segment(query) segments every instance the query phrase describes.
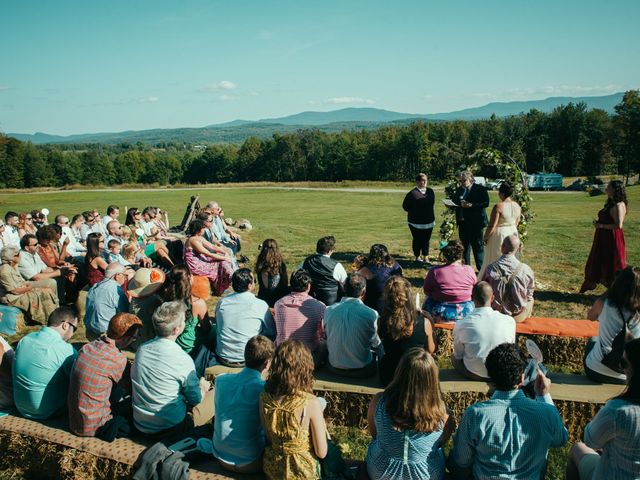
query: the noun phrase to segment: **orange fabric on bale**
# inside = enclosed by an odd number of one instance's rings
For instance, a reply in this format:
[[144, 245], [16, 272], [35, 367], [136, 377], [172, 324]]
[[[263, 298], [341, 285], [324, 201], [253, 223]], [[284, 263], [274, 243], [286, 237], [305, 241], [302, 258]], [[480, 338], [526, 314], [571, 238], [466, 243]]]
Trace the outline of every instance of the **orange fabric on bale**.
[[211, 297], [210, 286], [208, 278], [203, 276], [192, 276], [192, 294], [197, 297], [206, 301]]
[[[523, 322], [516, 324], [516, 332], [520, 334], [533, 334], [559, 336], [583, 338], [588, 338], [598, 335], [598, 321], [563, 319], [559, 318], [537, 317], [531, 317]], [[436, 323], [435, 327], [449, 330], [453, 329], [454, 323]]]

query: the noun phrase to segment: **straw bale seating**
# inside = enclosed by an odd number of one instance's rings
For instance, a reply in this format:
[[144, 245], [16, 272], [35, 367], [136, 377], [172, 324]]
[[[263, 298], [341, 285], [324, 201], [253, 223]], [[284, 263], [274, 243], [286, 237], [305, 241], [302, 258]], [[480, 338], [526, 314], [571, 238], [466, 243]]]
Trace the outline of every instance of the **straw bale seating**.
[[[542, 317], [531, 317], [523, 322], [516, 324], [517, 340], [520, 345], [524, 347], [525, 339], [530, 338], [537, 343], [543, 354], [545, 363], [567, 368], [574, 372], [581, 372], [583, 368], [583, 360], [586, 343], [589, 337], [598, 336], [598, 322], [587, 320], [576, 320]], [[453, 350], [452, 323], [437, 323], [434, 330], [437, 345], [436, 356], [448, 358]]]
[[[592, 419], [602, 404], [622, 391], [623, 386], [598, 384], [581, 375], [550, 373], [549, 377], [552, 382], [551, 394], [569, 430], [571, 438], [575, 440], [581, 437], [584, 426]], [[364, 428], [366, 424], [366, 414], [371, 395], [382, 391], [377, 377], [366, 379], [354, 379], [340, 377], [329, 372], [325, 369], [320, 369], [315, 375], [314, 390], [327, 399], [328, 404], [325, 416], [329, 421], [339, 425], [354, 426]], [[458, 421], [464, 409], [472, 404], [488, 398], [490, 387], [488, 383], [469, 380], [454, 370], [444, 370], [440, 370], [440, 385], [446, 403]], [[240, 369], [218, 365], [206, 369], [206, 376], [215, 381], [215, 377], [223, 373], [236, 372]]]
[[[85, 479], [89, 478], [112, 479], [130, 478], [134, 473], [132, 467], [141, 452], [153, 443], [140, 438], [128, 439], [116, 439], [112, 444], [95, 438], [77, 437], [66, 430], [66, 420], [49, 421], [42, 423], [11, 415], [0, 417], [0, 449], [3, 453], [0, 457], [0, 469], [18, 465], [32, 473], [31, 478]], [[258, 479], [264, 477], [257, 475], [248, 475], [236, 476], [222, 470], [212, 458], [210, 461], [199, 462], [190, 469], [190, 478], [200, 480], [209, 479], [213, 480], [232, 478]]]

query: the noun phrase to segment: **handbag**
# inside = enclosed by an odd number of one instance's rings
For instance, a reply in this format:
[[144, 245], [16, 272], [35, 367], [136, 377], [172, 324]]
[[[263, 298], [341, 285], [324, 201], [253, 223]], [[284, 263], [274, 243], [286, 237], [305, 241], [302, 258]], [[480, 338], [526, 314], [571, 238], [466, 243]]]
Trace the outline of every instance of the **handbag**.
[[605, 354], [603, 353], [603, 358], [601, 363], [617, 373], [624, 373], [624, 369], [621, 364], [622, 359], [626, 342], [631, 339], [628, 330], [628, 321], [624, 316], [621, 308], [618, 305], [618, 310], [623, 321], [623, 328], [615, 337], [612, 343], [611, 351]]
[[328, 445], [327, 454], [324, 459], [319, 459], [320, 467], [320, 479], [339, 479], [344, 478], [343, 475], [346, 469], [346, 465], [342, 455], [341, 451], [338, 447], [332, 440], [328, 438], [327, 443]]

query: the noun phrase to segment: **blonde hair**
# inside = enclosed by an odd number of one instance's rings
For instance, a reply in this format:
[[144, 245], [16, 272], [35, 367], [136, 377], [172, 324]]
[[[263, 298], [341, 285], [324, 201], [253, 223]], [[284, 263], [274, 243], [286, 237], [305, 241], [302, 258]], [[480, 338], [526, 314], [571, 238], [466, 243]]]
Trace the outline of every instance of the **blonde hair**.
[[122, 254], [123, 258], [128, 259], [134, 257], [135, 257], [136, 253], [138, 252], [139, 248], [138, 244], [135, 242], [129, 242], [123, 245]]
[[310, 350], [301, 342], [296, 340], [288, 339], [281, 343], [276, 349], [269, 371], [269, 375], [264, 387], [264, 391], [275, 397], [285, 396], [303, 392], [312, 393], [314, 364]]
[[128, 226], [127, 225], [123, 225], [122, 228], [122, 238], [128, 241], [131, 240], [132, 233], [132, 229]]
[[383, 393], [385, 408], [393, 423], [394, 428], [400, 431], [407, 430], [413, 430], [419, 432], [432, 432], [443, 428], [443, 422], [447, 414], [439, 385], [438, 368], [430, 354], [420, 347], [416, 347], [408, 350], [401, 359], [392, 381]]
[[406, 278], [399, 276], [393, 276], [388, 279], [385, 285], [383, 294], [384, 302], [384, 310], [382, 315], [378, 321], [378, 330], [382, 332], [386, 331], [391, 340], [396, 341], [411, 336], [413, 332], [414, 322], [416, 313], [412, 298], [411, 284]]

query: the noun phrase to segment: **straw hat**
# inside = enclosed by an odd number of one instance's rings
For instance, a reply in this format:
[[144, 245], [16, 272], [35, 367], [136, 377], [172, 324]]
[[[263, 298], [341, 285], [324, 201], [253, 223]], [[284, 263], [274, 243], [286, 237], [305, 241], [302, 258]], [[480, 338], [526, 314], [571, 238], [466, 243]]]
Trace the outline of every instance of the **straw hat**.
[[165, 279], [165, 274], [162, 270], [155, 268], [139, 268], [136, 272], [133, 278], [129, 281], [127, 290], [131, 297], [136, 298], [140, 298], [148, 296], [155, 293], [163, 286]]

